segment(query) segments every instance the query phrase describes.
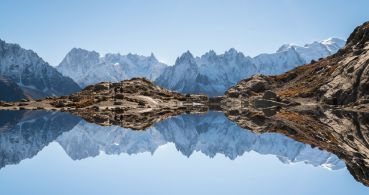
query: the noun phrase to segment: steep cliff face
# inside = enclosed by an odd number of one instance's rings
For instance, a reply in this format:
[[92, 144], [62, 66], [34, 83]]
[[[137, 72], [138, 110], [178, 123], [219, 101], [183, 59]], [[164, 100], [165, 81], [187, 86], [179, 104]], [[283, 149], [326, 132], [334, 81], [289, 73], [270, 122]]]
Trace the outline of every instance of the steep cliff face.
[[[331, 73], [330, 77], [327, 82], [318, 89], [319, 92], [322, 96], [322, 100], [330, 104], [344, 104], [357, 103], [355, 104], [369, 103], [369, 31], [369, 22], [365, 22], [362, 26], [357, 27], [348, 39], [345, 47], [331, 59], [333, 63], [328, 65], [332, 70], [327, 73]], [[338, 58], [339, 60], [336, 65], [336, 62], [334, 58]]]

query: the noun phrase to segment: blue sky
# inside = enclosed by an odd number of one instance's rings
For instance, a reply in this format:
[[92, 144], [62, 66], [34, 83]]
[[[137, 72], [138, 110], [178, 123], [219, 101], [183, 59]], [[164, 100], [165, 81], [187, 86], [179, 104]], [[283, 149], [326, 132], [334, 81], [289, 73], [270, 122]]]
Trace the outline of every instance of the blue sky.
[[54, 142], [47, 146], [32, 159], [26, 159], [15, 165], [9, 165], [0, 170], [0, 182], [1, 192], [5, 194], [96, 194], [173, 194], [177, 195], [184, 194], [210, 194], [214, 195], [221, 194], [271, 194], [276, 195], [281, 194], [285, 195], [292, 194], [304, 195], [327, 194], [333, 194], [337, 195], [344, 194], [361, 195], [368, 194], [368, 188], [354, 179], [347, 169], [332, 171], [300, 162], [295, 164], [284, 164], [272, 155], [262, 155], [252, 151], [244, 154], [233, 161], [218, 153], [213, 159], [199, 152], [195, 152], [188, 158], [181, 154], [172, 143], [164, 145], [158, 148], [153, 155], [148, 152], [131, 155], [123, 153], [119, 155], [107, 155], [102, 152], [96, 157], [73, 161], [58, 143]]
[[53, 65], [57, 65], [71, 48], [78, 47], [97, 51], [103, 54], [109, 52], [125, 54], [130, 52], [145, 55], [149, 55], [152, 51], [159, 60], [172, 64], [177, 57], [187, 50], [196, 55], [200, 55], [211, 49], [221, 53], [232, 47], [251, 56], [275, 51], [279, 46], [285, 43], [291, 43], [302, 44], [327, 38], [332, 36], [346, 38], [354, 28], [369, 19], [369, 0], [357, 0], [353, 1], [341, 0], [268, 0], [154, 0], [122, 0], [118, 1], [74, 0], [55, 1], [51, 0], [0, 0], [0, 39], [13, 43], [19, 43], [22, 47], [36, 51], [40, 56]]

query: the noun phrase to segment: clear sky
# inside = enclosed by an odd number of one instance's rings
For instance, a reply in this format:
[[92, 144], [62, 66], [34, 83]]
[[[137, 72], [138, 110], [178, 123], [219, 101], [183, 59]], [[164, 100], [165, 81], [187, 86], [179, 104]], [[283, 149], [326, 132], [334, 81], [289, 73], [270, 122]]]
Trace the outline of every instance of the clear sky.
[[273, 52], [284, 43], [291, 43], [302, 44], [331, 37], [347, 38], [351, 31], [358, 25], [369, 19], [369, 0], [363, 0], [219, 0], [106, 0], [65, 0], [61, 1], [51, 0], [0, 0], [0, 38], [8, 42], [20, 44], [22, 47], [36, 51], [40, 56], [53, 65], [57, 65], [71, 48], [78, 47], [97, 51], [103, 54], [108, 52], [126, 54], [130, 52], [145, 55], [149, 55], [152, 51], [159, 60], [173, 65], [175, 58], [188, 49], [195, 55], [200, 55], [212, 48], [219, 54], [232, 47], [251, 56], [261, 53]]

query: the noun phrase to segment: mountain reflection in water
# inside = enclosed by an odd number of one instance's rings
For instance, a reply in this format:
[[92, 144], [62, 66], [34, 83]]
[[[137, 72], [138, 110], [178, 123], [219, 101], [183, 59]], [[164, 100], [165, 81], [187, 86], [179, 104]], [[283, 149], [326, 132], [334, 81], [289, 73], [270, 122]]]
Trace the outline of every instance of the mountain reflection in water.
[[[173, 117], [155, 124], [144, 131], [135, 131], [117, 126], [101, 126], [87, 122], [67, 113], [38, 111], [1, 111], [2, 120], [0, 122], [2, 126], [0, 134], [1, 146], [0, 167], [10, 164], [16, 164], [23, 160], [34, 156], [51, 142], [55, 141], [59, 143], [68, 155], [75, 160], [98, 156], [102, 151], [108, 154], [119, 154], [123, 153], [134, 154], [145, 152], [154, 153], [159, 146], [169, 143], [174, 143], [178, 151], [189, 158], [193, 152], [198, 151], [212, 158], [217, 154], [222, 154], [231, 159], [241, 156], [246, 152], [253, 151], [262, 154], [273, 154], [284, 163], [298, 162], [302, 161], [313, 166], [321, 166], [331, 169], [340, 169], [344, 167], [344, 163], [333, 154], [327, 152], [293, 140], [280, 134], [272, 133], [256, 134], [248, 130], [243, 129], [227, 119], [221, 112], [210, 112], [203, 114], [182, 115]], [[12, 121], [8, 120], [5, 116], [11, 116]]]
[[[154, 153], [161, 146], [173, 142], [178, 152], [189, 158], [195, 152], [200, 152], [211, 158], [219, 154], [223, 155], [232, 160], [236, 159], [246, 153], [252, 151], [265, 155], [273, 155], [283, 163], [288, 164], [302, 162], [317, 167], [322, 167], [332, 170], [345, 169], [345, 163], [334, 154], [320, 149], [318, 145], [312, 146], [285, 136], [283, 132], [274, 133], [273, 131], [267, 132], [260, 130], [261, 134], [239, 127], [244, 125], [244, 115], [235, 113], [208, 112], [204, 114], [187, 114], [175, 116], [161, 121], [142, 131], [137, 131], [117, 126], [102, 126], [87, 122], [78, 117], [68, 113], [39, 111], [0, 111], [0, 172], [6, 165], [17, 164], [28, 158], [33, 158], [46, 146], [52, 142], [58, 143], [72, 160], [78, 160], [97, 156], [103, 152], [108, 155], [135, 154], [146, 152]], [[355, 173], [351, 172], [358, 181], [362, 182]], [[252, 126], [252, 121], [249, 117], [247, 124]], [[366, 175], [366, 172], [361, 172], [359, 176]]]

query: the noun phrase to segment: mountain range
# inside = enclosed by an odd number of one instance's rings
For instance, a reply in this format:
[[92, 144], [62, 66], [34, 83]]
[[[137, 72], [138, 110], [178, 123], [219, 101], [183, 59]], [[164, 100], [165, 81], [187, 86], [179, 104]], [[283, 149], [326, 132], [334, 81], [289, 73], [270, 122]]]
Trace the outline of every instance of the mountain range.
[[116, 82], [134, 77], [144, 77], [158, 85], [177, 92], [188, 93], [204, 94], [212, 96], [217, 95], [222, 95], [227, 89], [235, 84], [242, 79], [246, 78], [258, 73], [269, 75], [274, 74], [279, 74], [296, 67], [335, 53], [345, 44], [345, 41], [337, 38], [332, 38], [319, 42], [315, 42], [301, 46], [290, 44], [283, 45], [275, 53], [269, 54], [261, 54], [252, 58], [232, 48], [227, 51], [223, 54], [217, 54], [213, 51], [209, 51], [200, 57], [195, 57], [188, 51], [178, 57], [174, 65], [170, 66], [158, 61], [153, 54], [147, 57], [135, 54], [122, 55], [120, 54], [107, 54], [101, 57], [98, 52], [75, 48], [71, 50], [57, 67], [62, 74], [71, 78], [81, 87], [105, 81], [112, 82]]
[[107, 54], [100, 58], [100, 54], [94, 51], [89, 51], [77, 48], [73, 48], [64, 58], [57, 68], [60, 73], [71, 78], [78, 83], [80, 87], [85, 87], [88, 85], [95, 84], [101, 82], [117, 82], [135, 77], [144, 77], [150, 80], [154, 80], [162, 73], [166, 66], [166, 65], [158, 61], [154, 55], [147, 57], [134, 54], [123, 55], [119, 54]]
[[195, 57], [188, 51], [178, 57], [174, 65], [170, 66], [157, 60], [154, 55], [148, 56], [133, 54], [124, 55], [107, 53], [103, 56], [96, 52], [77, 48], [73, 48], [56, 68], [51, 66], [41, 58], [34, 51], [24, 49], [16, 44], [10, 44], [0, 40], [0, 85], [1, 92], [0, 100], [12, 101], [27, 98], [36, 99], [48, 96], [57, 96], [68, 95], [89, 85], [107, 81], [116, 82], [136, 77], [144, 77], [162, 87], [179, 92], [186, 93], [205, 94], [210, 96], [221, 95], [229, 88], [241, 80], [258, 73], [269, 75], [279, 74], [296, 67], [335, 53], [346, 43], [342, 40], [337, 38], [332, 38], [319, 42], [315, 42], [301, 46], [290, 44], [283, 45], [275, 53], [267, 54], [261, 54], [252, 58], [232, 48], [222, 54], [217, 54], [212, 50], [199, 57]]
[[[55, 68], [51, 66], [36, 54], [34, 51], [21, 48], [19, 45], [7, 43], [0, 39], [0, 76], [4, 78], [0, 82], [2, 83], [0, 90], [2, 94], [1, 96], [14, 96], [14, 94], [3, 94], [10, 90], [19, 90], [13, 85], [15, 84], [19, 87], [24, 95], [31, 98], [42, 98], [48, 96], [54, 96], [67, 95], [80, 90], [80, 87], [71, 79], [60, 74]], [[22, 96], [18, 96], [13, 98], [7, 98], [15, 101]], [[7, 84], [3, 83], [4, 80], [8, 80]], [[5, 97], [0, 100], [8, 100]], [[13, 83], [10, 86], [9, 83]]]
[[218, 55], [213, 51], [208, 52], [200, 57], [195, 57], [189, 52], [187, 52], [177, 59], [174, 66], [168, 66], [166, 69], [155, 82], [158, 85], [166, 88], [184, 93], [202, 93], [211, 96], [223, 95], [227, 89], [243, 79], [259, 73], [267, 75], [272, 75], [279, 74], [304, 64], [309, 63], [313, 60], [332, 55], [345, 45], [345, 41], [335, 38], [330, 39], [301, 46], [291, 45], [284, 45], [278, 49], [276, 53], [268, 54], [261, 54], [253, 58], [246, 56], [241, 52], [231, 49], [222, 54]]

